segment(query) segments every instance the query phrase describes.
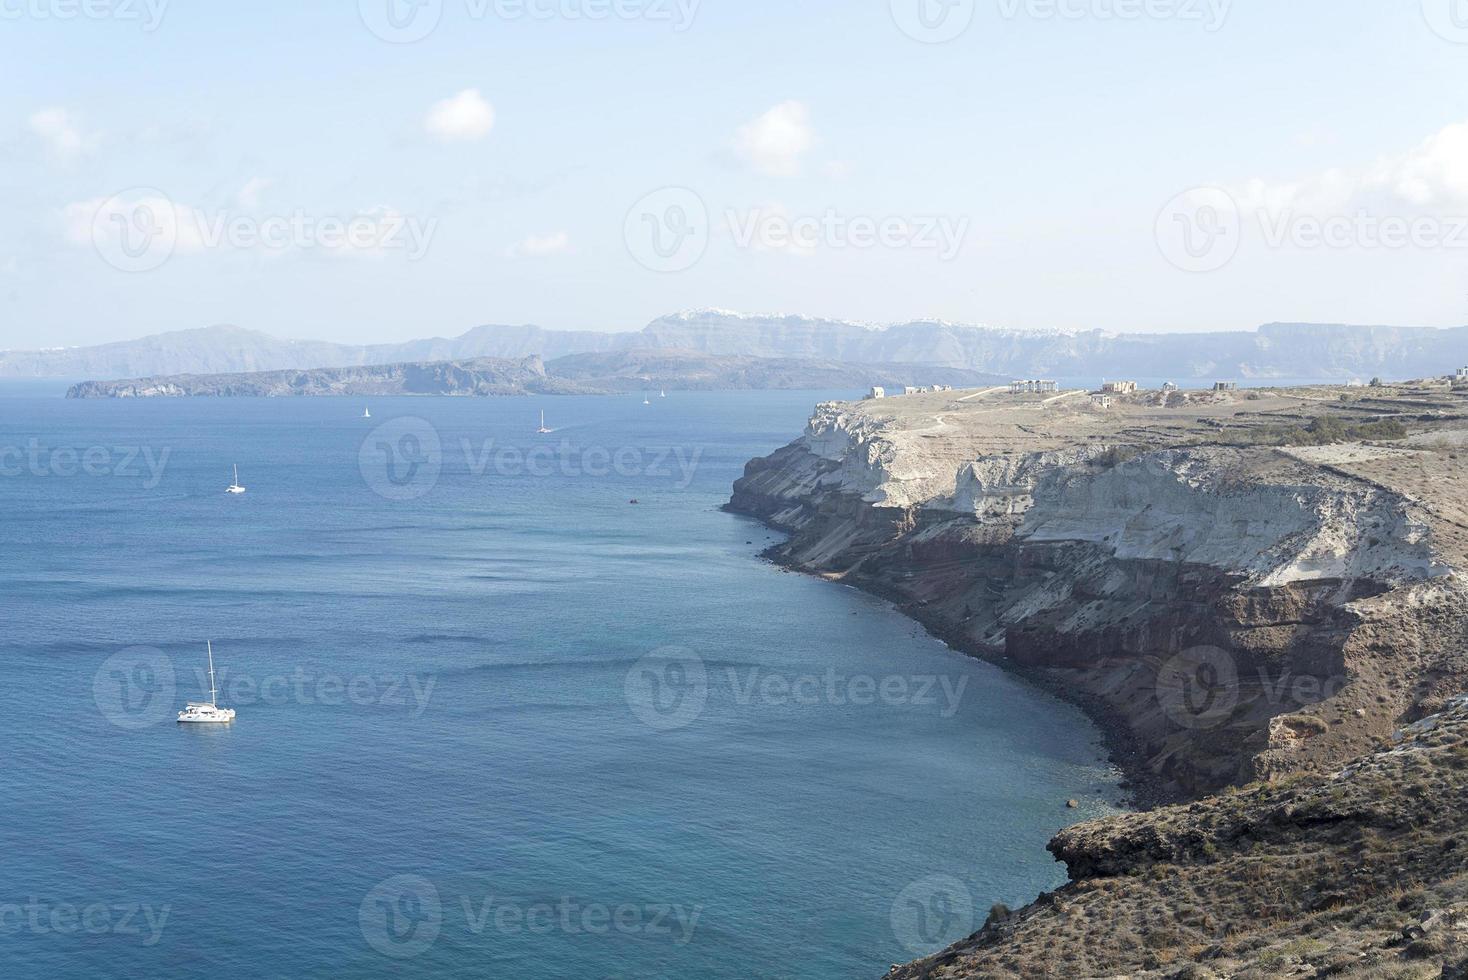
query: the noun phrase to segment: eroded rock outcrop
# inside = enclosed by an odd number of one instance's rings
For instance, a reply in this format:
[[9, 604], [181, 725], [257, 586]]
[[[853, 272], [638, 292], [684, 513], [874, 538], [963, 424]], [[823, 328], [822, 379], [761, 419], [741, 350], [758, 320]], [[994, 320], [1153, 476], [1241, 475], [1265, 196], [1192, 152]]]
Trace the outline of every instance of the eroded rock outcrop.
[[1461, 815], [1468, 802], [1468, 698], [1457, 698], [1441, 713], [1399, 732], [1386, 748], [1333, 773], [1298, 777], [1182, 805], [1077, 825], [1058, 834], [1049, 848], [1069, 869], [1072, 882], [1019, 912], [994, 921], [948, 950], [892, 971], [893, 980], [966, 977], [1274, 978], [1278, 977], [1419, 978], [1453, 976], [1468, 963], [1468, 832]]

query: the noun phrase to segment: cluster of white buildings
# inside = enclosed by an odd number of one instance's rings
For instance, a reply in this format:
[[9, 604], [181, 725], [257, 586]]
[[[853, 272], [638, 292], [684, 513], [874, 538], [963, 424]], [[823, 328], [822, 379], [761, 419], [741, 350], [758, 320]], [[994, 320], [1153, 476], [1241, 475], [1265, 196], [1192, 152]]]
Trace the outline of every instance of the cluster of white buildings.
[[1054, 380], [1032, 379], [1030, 380], [1019, 380], [1010, 382], [1010, 394], [1047, 394], [1059, 392], [1059, 382]]
[[1118, 395], [1129, 394], [1135, 394], [1138, 389], [1138, 384], [1134, 381], [1104, 381], [1101, 387], [1101, 391], [1106, 394], [1114, 394]]
[[[953, 391], [953, 385], [933, 385], [931, 386], [905, 386], [899, 394], [910, 395]], [[866, 396], [868, 400], [882, 399], [888, 397], [887, 389], [874, 385]]]

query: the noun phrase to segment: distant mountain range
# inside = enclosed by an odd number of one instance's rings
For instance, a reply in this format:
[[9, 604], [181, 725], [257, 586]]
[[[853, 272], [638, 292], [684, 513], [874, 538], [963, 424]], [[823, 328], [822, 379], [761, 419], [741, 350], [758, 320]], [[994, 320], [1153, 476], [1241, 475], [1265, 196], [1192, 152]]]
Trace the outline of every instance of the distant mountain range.
[[569, 355], [545, 363], [538, 355], [520, 359], [491, 358], [244, 373], [166, 375], [127, 380], [91, 381], [72, 386], [69, 398], [229, 397], [437, 395], [504, 396], [535, 394], [608, 394], [660, 390], [816, 389], [855, 389], [870, 386], [932, 385], [977, 386], [999, 382], [998, 376], [960, 369], [909, 365], [855, 365], [809, 359], [749, 357], [705, 354], [680, 350], [643, 350]]
[[162, 334], [136, 340], [82, 348], [0, 352], [0, 377], [109, 379], [182, 374], [217, 374], [539, 356], [547, 361], [574, 354], [664, 350], [683, 350], [718, 356], [809, 359], [852, 364], [923, 364], [1012, 376], [1119, 377], [1210, 379], [1417, 377], [1443, 374], [1468, 363], [1468, 327], [1439, 328], [1272, 323], [1253, 331], [1182, 334], [1020, 331], [920, 320], [883, 327], [801, 316], [764, 316], [705, 310], [660, 317], [638, 332], [553, 331], [533, 326], [480, 326], [458, 337], [364, 346], [284, 339], [228, 325]]

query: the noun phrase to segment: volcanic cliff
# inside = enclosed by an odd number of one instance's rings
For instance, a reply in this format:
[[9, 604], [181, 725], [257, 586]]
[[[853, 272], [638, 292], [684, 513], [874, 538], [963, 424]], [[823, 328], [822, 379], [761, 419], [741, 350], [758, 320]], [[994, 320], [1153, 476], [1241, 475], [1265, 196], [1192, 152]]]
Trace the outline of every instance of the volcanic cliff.
[[[1084, 893], [1100, 905], [1066, 922], [1070, 960], [1022, 928], [1054, 929], [1052, 896], [1011, 920], [1001, 917], [954, 950], [908, 968], [909, 976], [1249, 975], [1270, 945], [1227, 945], [1267, 905], [1271, 922], [1297, 923], [1331, 904], [1358, 909], [1379, 897], [1380, 881], [1353, 884], [1320, 868], [1311, 889], [1279, 882], [1223, 898], [1243, 865], [1225, 865], [1218, 853], [1314, 853], [1344, 870], [1362, 856], [1361, 835], [1387, 832], [1358, 814], [1328, 819], [1351, 831], [1330, 845], [1259, 810], [1288, 804], [1279, 787], [1295, 779], [1336, 792], [1342, 767], [1375, 751], [1401, 727], [1442, 709], [1468, 687], [1468, 603], [1461, 572], [1468, 560], [1468, 392], [1443, 381], [1410, 385], [1256, 391], [1014, 394], [1006, 388], [821, 405], [801, 440], [747, 466], [728, 506], [790, 533], [772, 558], [888, 596], [955, 647], [1015, 669], [1086, 707], [1104, 727], [1143, 804], [1200, 800], [1249, 786], [1247, 793], [1072, 828], [1051, 845], [1074, 879], [1058, 895]], [[1153, 876], [1175, 889], [1192, 882], [1196, 923], [1168, 914], [1136, 943], [1105, 917], [1163, 897], [1138, 891]], [[1114, 907], [1090, 891], [1097, 881], [1115, 882]], [[1382, 780], [1354, 794], [1367, 806]], [[1413, 809], [1399, 819], [1416, 828], [1425, 815]], [[1426, 859], [1406, 880], [1436, 872]]]

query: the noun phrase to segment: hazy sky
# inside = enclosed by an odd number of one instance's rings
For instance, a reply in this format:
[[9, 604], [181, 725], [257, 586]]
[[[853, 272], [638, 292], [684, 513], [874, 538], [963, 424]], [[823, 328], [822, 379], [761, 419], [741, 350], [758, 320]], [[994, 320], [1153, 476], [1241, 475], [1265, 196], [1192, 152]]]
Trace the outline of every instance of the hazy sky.
[[630, 330], [665, 312], [702, 305], [888, 322], [929, 315], [1000, 326], [1161, 330], [1241, 328], [1276, 319], [1449, 325], [1468, 321], [1468, 148], [1468, 0], [486, 0], [331, 0], [230, 4], [201, 0], [0, 0], [0, 347], [65, 346], [227, 322], [284, 335], [365, 342], [457, 333], [483, 322]]

